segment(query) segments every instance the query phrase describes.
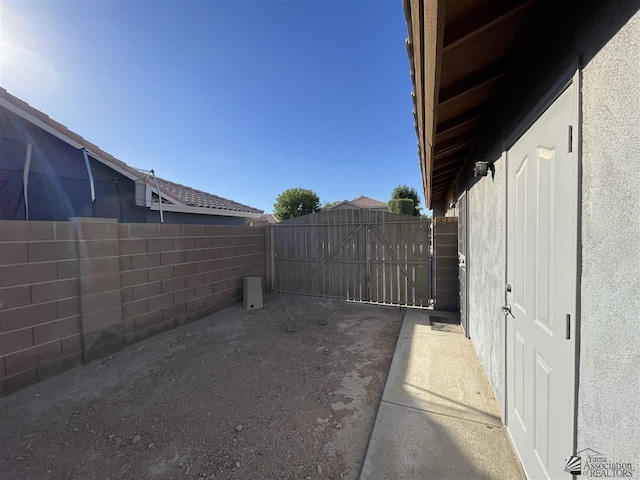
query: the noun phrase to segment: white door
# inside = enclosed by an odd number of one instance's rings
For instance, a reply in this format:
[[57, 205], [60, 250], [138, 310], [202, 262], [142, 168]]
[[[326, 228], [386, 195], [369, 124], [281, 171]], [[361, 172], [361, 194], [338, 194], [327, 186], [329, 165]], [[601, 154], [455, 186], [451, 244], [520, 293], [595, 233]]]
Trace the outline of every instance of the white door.
[[507, 316], [507, 425], [529, 478], [571, 479], [571, 475], [564, 471], [566, 457], [572, 454], [574, 446], [575, 332], [577, 259], [577, 217], [578, 173], [577, 140], [572, 132], [577, 132], [577, 90], [573, 83], [559, 96], [507, 152], [507, 291], [505, 298], [512, 311]]

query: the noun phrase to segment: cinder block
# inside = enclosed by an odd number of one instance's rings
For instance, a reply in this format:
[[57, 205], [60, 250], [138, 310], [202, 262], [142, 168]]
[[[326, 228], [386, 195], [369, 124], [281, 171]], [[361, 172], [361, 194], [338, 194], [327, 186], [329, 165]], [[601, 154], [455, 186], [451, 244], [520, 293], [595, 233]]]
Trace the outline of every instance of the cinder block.
[[200, 274], [198, 274], [185, 277], [185, 288], [194, 287], [199, 285], [203, 285], [206, 281], [206, 277], [204, 273]]
[[162, 281], [162, 293], [169, 293], [177, 291], [185, 288], [185, 280], [184, 276], [179, 278], [168, 279]]
[[1, 357], [0, 360], [0, 378], [2, 378], [6, 376], [5, 362], [5, 358], [7, 357]]
[[57, 268], [56, 263], [35, 263], [31, 264], [25, 264], [0, 267], [0, 287], [5, 287], [21, 285], [29, 285], [33, 283], [52, 281], [57, 279]]
[[81, 334], [77, 334], [61, 339], [62, 351], [62, 355], [65, 356], [70, 355], [74, 353], [80, 353], [82, 348], [81, 341]]
[[131, 258], [131, 269], [141, 269], [155, 267], [160, 266], [161, 262], [161, 253], [151, 253], [153, 254], [133, 255]]
[[[194, 274], [196, 273], [196, 263], [188, 263], [186, 264], [174, 265], [174, 277], [182, 277]], [[187, 253], [192, 253], [190, 252], [184, 252]], [[196, 252], [198, 251], [193, 251]]]
[[120, 283], [121, 287], [135, 286], [145, 284], [148, 282], [148, 270], [144, 269], [142, 270], [131, 270], [120, 273]]
[[147, 250], [149, 253], [162, 252], [167, 252], [172, 251], [174, 246], [173, 243], [173, 238], [151, 238], [147, 240]]
[[203, 236], [204, 232], [203, 225], [183, 225], [183, 228], [184, 236], [187, 237]]
[[159, 224], [159, 233], [161, 237], [183, 237], [183, 225], [179, 224]]
[[97, 312], [87, 314], [83, 314], [81, 319], [82, 323], [82, 329], [85, 334], [106, 329], [116, 324], [120, 324], [122, 320], [121, 308], [119, 304], [117, 307]]
[[199, 238], [195, 238], [194, 247], [194, 248], [199, 249], [204, 249], [213, 247], [213, 238], [211, 237], [201, 237]]
[[161, 265], [173, 265], [177, 264], [184, 263], [184, 251], [173, 251], [171, 252], [167, 252], [161, 253]]
[[204, 228], [204, 235], [207, 236], [220, 236], [221, 232], [221, 226], [211, 225], [205, 225]]
[[37, 324], [54, 320], [57, 318], [57, 302], [53, 302], [27, 306], [0, 312], [0, 330], [4, 332], [32, 326]]
[[219, 281], [223, 280], [222, 270], [215, 270], [213, 271], [207, 272], [205, 275], [205, 280], [207, 284], [212, 284]]
[[89, 240], [87, 241], [80, 241], [77, 243], [78, 247], [78, 254], [79, 258], [93, 258], [113, 256], [119, 256], [119, 240]]
[[[105, 258], [85, 259], [80, 260], [79, 265], [80, 276], [85, 277], [112, 274], [120, 273], [120, 260], [113, 257], [103, 257]], [[119, 257], [122, 258], [130, 259], [130, 257]]]
[[82, 295], [88, 295], [118, 289], [121, 287], [120, 278], [120, 274], [112, 274], [80, 278], [80, 291]]
[[118, 225], [116, 221], [105, 221], [101, 219], [97, 220], [74, 222], [76, 226], [77, 238], [79, 241], [90, 240], [109, 240], [118, 238]]
[[27, 248], [28, 243], [0, 243], [0, 265], [17, 264], [21, 263], [25, 263], [28, 261]]
[[129, 225], [131, 224], [123, 223], [119, 223], [118, 226], [118, 234], [119, 238], [129, 238]]
[[181, 316], [186, 314], [186, 303], [179, 303], [181, 304], [174, 305], [170, 307], [164, 308], [162, 312], [163, 320], [164, 321], [174, 320]]
[[4, 329], [0, 335], [0, 356], [3, 356], [13, 352], [33, 346], [33, 336], [32, 329], [17, 330], [19, 331], [5, 333]]
[[162, 293], [162, 283], [158, 281], [158, 282], [149, 283], [132, 287], [133, 289], [133, 300], [139, 300], [154, 296], [160, 295]]
[[173, 239], [174, 246], [174, 250], [190, 250], [195, 248], [195, 239], [191, 237], [178, 237]]
[[56, 341], [17, 352], [6, 357], [6, 371], [8, 376], [32, 369], [40, 365], [53, 361], [61, 357], [61, 341]]
[[120, 271], [124, 271], [131, 270], [132, 268], [132, 257], [130, 256], [120, 256], [119, 259], [119, 267]]
[[79, 265], [78, 260], [66, 260], [57, 262], [57, 278], [61, 280], [64, 279], [77, 278], [79, 275]]
[[133, 288], [131, 287], [126, 287], [121, 289], [121, 300], [122, 304], [132, 302], [133, 300]]
[[173, 292], [165, 294], [147, 299], [148, 305], [148, 311], [151, 312], [164, 309], [164, 308], [169, 307], [173, 305]]
[[261, 277], [244, 277], [243, 282], [243, 308], [248, 311], [251, 310], [263, 308], [262, 290]]
[[77, 258], [76, 247], [76, 243], [73, 241], [53, 241], [51, 242], [33, 242], [28, 244], [28, 258], [30, 262], [36, 262], [73, 259]]
[[54, 222], [17, 221], [13, 220], [2, 220], [0, 223], [0, 242], [25, 241], [29, 241], [54, 240]]
[[231, 226], [221, 226], [221, 235], [226, 236], [230, 236], [235, 235], [235, 227]]
[[163, 280], [174, 277], [174, 266], [165, 266], [163, 267], [158, 267], [152, 268], [148, 270], [148, 279], [150, 282], [155, 281]]
[[205, 308], [206, 304], [205, 298], [196, 298], [189, 300], [186, 305], [187, 307], [187, 313], [195, 312]]
[[131, 319], [137, 316], [139, 316], [148, 312], [148, 299], [140, 300], [128, 303], [122, 304], [122, 315], [123, 319]]
[[129, 238], [153, 238], [159, 236], [159, 224], [133, 224], [133, 223], [129, 225]]
[[54, 238], [57, 240], [76, 240], [76, 231], [75, 224], [67, 221], [68, 222], [54, 222]]
[[202, 261], [197, 263], [196, 266], [196, 272], [201, 273], [205, 272], [209, 272], [216, 269], [216, 264], [214, 260], [208, 260], [206, 261]]
[[213, 284], [207, 284], [196, 287], [196, 297], [204, 297], [213, 293]]
[[72, 298], [61, 300], [57, 302], [57, 314], [58, 318], [64, 318], [74, 316], [79, 314], [80, 310], [80, 301], [79, 297], [75, 297], [77, 298]]
[[203, 250], [193, 250], [189, 251], [185, 251], [185, 262], [196, 262], [204, 260], [205, 256], [205, 251]]
[[196, 293], [195, 288], [191, 288], [187, 289], [174, 292], [174, 304], [178, 304], [185, 303], [191, 299], [195, 298]]
[[0, 288], [0, 310], [14, 308], [31, 304], [31, 291], [29, 286], [17, 286], [19, 287]]
[[112, 291], [98, 293], [89, 295], [83, 295], [80, 299], [81, 310], [83, 315], [103, 310], [105, 310], [121, 305], [121, 294], [120, 290], [110, 290]]
[[77, 279], [73, 279], [69, 280], [61, 280], [53, 282], [37, 284], [31, 285], [31, 297], [34, 304], [47, 302], [66, 298], [77, 297], [79, 289]]
[[142, 315], [134, 318], [135, 330], [142, 330], [151, 326], [152, 325], [162, 322], [162, 310], [159, 310]]
[[147, 253], [147, 239], [134, 239], [128, 238], [126, 239], [120, 239], [119, 242], [120, 255], [124, 255], [137, 254]]
[[46, 343], [76, 334], [80, 334], [80, 318], [79, 316], [58, 320], [44, 324], [35, 326], [33, 330], [34, 340], [34, 344], [37, 345]]

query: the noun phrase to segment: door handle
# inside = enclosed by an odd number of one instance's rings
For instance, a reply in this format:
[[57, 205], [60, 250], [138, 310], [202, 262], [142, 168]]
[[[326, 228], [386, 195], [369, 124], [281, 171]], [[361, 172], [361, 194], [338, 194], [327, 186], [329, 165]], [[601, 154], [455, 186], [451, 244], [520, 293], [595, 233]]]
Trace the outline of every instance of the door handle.
[[514, 318], [515, 318], [514, 314], [512, 312], [511, 306], [510, 304], [506, 304], [501, 307], [502, 310], [505, 315], [510, 315]]

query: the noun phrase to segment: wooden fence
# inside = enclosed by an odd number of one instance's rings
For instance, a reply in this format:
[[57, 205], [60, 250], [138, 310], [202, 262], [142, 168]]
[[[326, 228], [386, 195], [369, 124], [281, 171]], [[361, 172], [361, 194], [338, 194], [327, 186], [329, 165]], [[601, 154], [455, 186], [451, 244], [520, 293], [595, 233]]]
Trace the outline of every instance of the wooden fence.
[[397, 305], [428, 306], [431, 299], [430, 228], [428, 220], [418, 218], [368, 210], [340, 209], [325, 211], [283, 222], [271, 228], [270, 246], [272, 254], [270, 265], [271, 271], [272, 290], [281, 293], [293, 293]]

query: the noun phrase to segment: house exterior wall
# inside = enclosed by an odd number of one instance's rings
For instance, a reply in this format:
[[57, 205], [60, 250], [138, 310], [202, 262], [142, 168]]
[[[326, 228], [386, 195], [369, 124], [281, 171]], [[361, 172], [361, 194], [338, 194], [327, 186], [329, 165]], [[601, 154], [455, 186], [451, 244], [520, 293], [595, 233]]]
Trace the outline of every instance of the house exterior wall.
[[[0, 220], [26, 220], [23, 190], [23, 174], [28, 143], [32, 144], [31, 164], [28, 185], [29, 221], [64, 221], [74, 217], [116, 218], [121, 223], [160, 223], [160, 214], [145, 207], [136, 205], [135, 182], [89, 155], [89, 161], [93, 177], [96, 199], [92, 203], [89, 177], [82, 151], [70, 145], [5, 108], [0, 107], [0, 193]], [[164, 212], [164, 222], [172, 224], [245, 225], [245, 218], [172, 212]]]
[[7, 394], [166, 330], [203, 317], [241, 300], [243, 276], [265, 277], [265, 228], [197, 225], [119, 224], [113, 219], [90, 219], [62, 222], [0, 221], [0, 396]]
[[638, 1], [617, 0], [608, 2], [551, 2], [539, 29], [521, 58], [471, 157], [495, 162], [495, 177], [473, 178], [471, 161], [466, 165], [447, 199], [434, 205], [434, 215], [456, 216], [458, 212], [450, 206], [463, 190], [468, 188], [468, 244], [469, 326], [471, 339], [504, 412], [505, 371], [504, 318], [500, 311], [504, 295], [505, 267], [505, 210], [506, 188], [503, 152], [508, 138], [556, 82], [580, 59], [582, 115], [581, 204], [581, 270], [579, 274], [580, 329], [577, 416], [577, 450], [589, 447], [614, 460], [635, 462], [635, 468], [640, 469], [637, 446], [640, 442], [640, 372], [640, 325], [639, 314], [640, 228], [638, 223], [640, 178], [637, 160], [640, 156], [638, 133], [640, 101], [640, 21]]

